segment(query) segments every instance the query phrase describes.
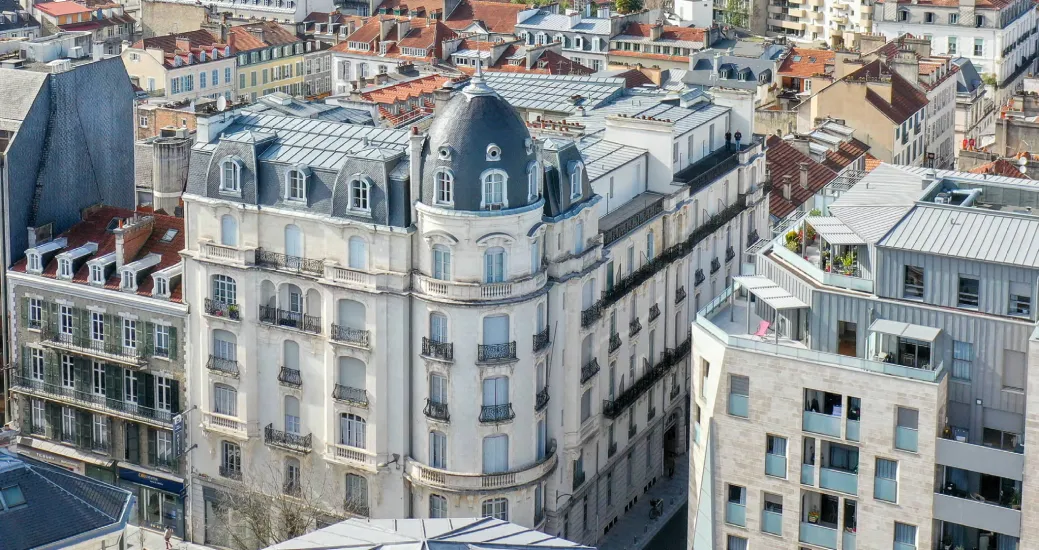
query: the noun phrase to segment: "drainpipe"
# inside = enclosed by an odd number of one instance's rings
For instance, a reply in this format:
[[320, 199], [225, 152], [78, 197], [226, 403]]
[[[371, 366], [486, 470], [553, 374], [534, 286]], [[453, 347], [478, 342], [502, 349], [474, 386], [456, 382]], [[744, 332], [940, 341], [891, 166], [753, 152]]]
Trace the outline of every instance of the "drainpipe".
[[968, 207], [966, 206], [971, 206], [975, 203], [976, 199], [982, 195], [984, 189], [978, 188], [968, 190], [956, 190], [952, 191], [952, 195], [961, 195], [966, 194], [967, 196], [959, 206]]

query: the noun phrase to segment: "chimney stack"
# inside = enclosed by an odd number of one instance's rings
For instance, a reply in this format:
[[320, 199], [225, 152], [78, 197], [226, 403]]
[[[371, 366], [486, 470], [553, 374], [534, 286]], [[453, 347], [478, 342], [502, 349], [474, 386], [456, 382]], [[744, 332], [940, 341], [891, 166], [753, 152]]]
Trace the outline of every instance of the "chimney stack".
[[114, 229], [115, 239], [116, 269], [120, 269], [127, 263], [131, 263], [140, 250], [148, 240], [154, 227], [154, 217], [136, 214], [132, 217], [121, 221], [118, 228]]
[[809, 163], [805, 162], [801, 162], [799, 165], [800, 183], [802, 187], [807, 190], [809, 187]]
[[791, 200], [791, 182], [790, 184], [791, 176], [789, 175], [784, 175], [782, 178], [782, 190], [783, 198], [787, 200]]

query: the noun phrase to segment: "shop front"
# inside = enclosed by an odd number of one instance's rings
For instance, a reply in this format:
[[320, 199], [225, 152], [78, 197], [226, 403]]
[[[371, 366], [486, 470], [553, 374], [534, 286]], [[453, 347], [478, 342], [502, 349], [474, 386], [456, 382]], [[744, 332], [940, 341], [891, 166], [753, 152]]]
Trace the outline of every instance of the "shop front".
[[131, 517], [131, 524], [163, 532], [167, 528], [172, 528], [175, 536], [183, 539], [185, 526], [184, 503], [186, 493], [183, 481], [176, 477], [147, 471], [140, 467], [126, 463], [120, 463], [118, 470], [118, 486], [133, 492], [136, 498], [135, 510]]

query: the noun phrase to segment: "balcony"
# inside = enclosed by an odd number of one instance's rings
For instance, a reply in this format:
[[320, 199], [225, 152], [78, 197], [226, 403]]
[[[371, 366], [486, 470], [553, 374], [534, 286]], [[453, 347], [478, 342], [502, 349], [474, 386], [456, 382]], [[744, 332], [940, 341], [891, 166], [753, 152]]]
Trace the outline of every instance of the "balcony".
[[951, 439], [938, 438], [936, 442], [935, 459], [936, 463], [943, 465], [1019, 481], [1023, 480], [1024, 455], [1020, 453]]
[[453, 361], [453, 343], [443, 342], [439, 342], [423, 336], [421, 347], [421, 355], [428, 358], [451, 362]]
[[582, 328], [587, 328], [602, 317], [604, 306], [601, 299], [600, 301], [581, 311], [581, 324]]
[[857, 474], [849, 471], [826, 468], [821, 468], [820, 473], [819, 486], [822, 488], [853, 495], [857, 494], [857, 487], [858, 479]]
[[312, 449], [312, 434], [308, 434], [304, 436], [274, 429], [273, 423], [266, 426], [264, 430], [264, 441], [266, 445], [278, 447], [292, 451], [304, 453], [309, 453]]
[[530, 464], [499, 473], [461, 473], [431, 467], [409, 458], [405, 463], [405, 477], [412, 483], [427, 487], [457, 491], [474, 491], [501, 490], [530, 485], [545, 478], [556, 468], [558, 461], [555, 440], [549, 440], [544, 457]]
[[725, 522], [729, 524], [744, 527], [746, 526], [746, 508], [744, 504], [732, 502], [727, 502], [725, 512]]
[[749, 399], [747, 395], [734, 394], [730, 393], [729, 396], [727, 413], [730, 415], [743, 418], [747, 418], [749, 415]]
[[200, 251], [202, 257], [225, 265], [229, 264], [233, 264], [241, 266], [247, 265], [251, 265], [255, 263], [255, 249], [240, 249], [236, 247], [223, 245], [210, 241], [204, 241], [200, 243]]
[[838, 533], [837, 529], [826, 527], [816, 524], [805, 522], [800, 522], [799, 539], [801, 542], [833, 550], [836, 550], [837, 546]]
[[72, 405], [130, 420], [139, 421], [156, 426], [167, 428], [171, 426], [173, 413], [169, 411], [151, 408], [136, 404], [114, 399], [109, 399], [104, 396], [44, 382], [16, 372], [12, 374], [11, 379], [12, 391]]
[[646, 392], [658, 381], [666, 375], [689, 351], [691, 339], [687, 338], [687, 340], [674, 349], [666, 349], [662, 355], [660, 362], [645, 372], [642, 377], [625, 390], [614, 400], [604, 400], [603, 407], [603, 413], [607, 418], [614, 419]]
[[147, 349], [142, 345], [132, 348], [126, 348], [118, 334], [113, 335], [103, 340], [98, 340], [88, 337], [59, 333], [51, 328], [46, 328], [42, 334], [43, 339], [40, 343], [46, 347], [52, 348], [100, 359], [119, 363], [123, 365], [135, 368], [140, 368], [147, 365], [151, 350]]
[[343, 508], [348, 514], [365, 518], [370, 517], [370, 507], [366, 501], [347, 498], [343, 502]]
[[581, 367], [581, 372], [580, 383], [583, 385], [598, 373], [600, 369], [597, 358], [594, 358], [590, 361]]
[[214, 412], [207, 412], [203, 411], [203, 428], [208, 431], [213, 431], [234, 437], [240, 439], [249, 439], [248, 427], [247, 423], [235, 417]]
[[845, 439], [856, 442], [860, 441], [860, 422], [856, 420], [852, 420], [848, 419], [846, 425]]
[[240, 321], [240, 309], [238, 304], [231, 304], [208, 298], [204, 299], [204, 310], [207, 315], [213, 316], [235, 321]]
[[256, 257], [255, 262], [258, 266], [303, 274], [308, 274], [320, 276], [324, 274], [324, 262], [321, 260], [310, 259], [273, 252], [258, 248], [256, 251]]
[[294, 329], [317, 334], [321, 333], [321, 318], [301, 313], [284, 310], [273, 307], [260, 305], [259, 310], [259, 319], [261, 323]]
[[534, 275], [499, 283], [462, 282], [437, 279], [416, 273], [412, 274], [412, 288], [426, 295], [445, 299], [461, 301], [489, 301], [507, 299], [527, 295], [541, 290], [547, 282], [547, 274], [544, 270]]
[[874, 480], [874, 499], [895, 503], [893, 502], [897, 502], [897, 484], [896, 480], [887, 478], [875, 477]]
[[842, 535], [842, 550], [856, 550], [856, 533], [851, 531], [845, 530]]
[[515, 415], [511, 402], [507, 404], [493, 405], [482, 405], [479, 417], [480, 423], [499, 423], [508, 422], [514, 419]]
[[334, 400], [365, 408], [368, 408], [369, 402], [366, 390], [343, 385], [336, 383], [333, 390], [332, 396]]
[[547, 405], [549, 401], [549, 389], [547, 385], [545, 387], [538, 391], [536, 395], [535, 406], [535, 411], [539, 412], [544, 409]]
[[825, 435], [837, 438], [841, 438], [841, 417], [809, 411], [803, 411], [802, 426], [803, 431]]
[[641, 331], [642, 327], [640, 319], [636, 317], [636, 318], [629, 322], [629, 337], [633, 337]]
[[735, 251], [733, 247], [729, 245], [726, 249], [725, 256], [725, 262], [727, 263], [732, 261], [735, 257]]
[[282, 366], [279, 372], [278, 379], [279, 383], [286, 386], [298, 388], [301, 387], [302, 383], [301, 373], [298, 369], [293, 369]]
[[[654, 303], [649, 309], [648, 320], [649, 323], [653, 323], [660, 315], [660, 309], [658, 304]], [[684, 287], [683, 290], [684, 293]]]
[[675, 300], [675, 305], [680, 304], [687, 296], [686, 290], [685, 290], [684, 286], [680, 286], [676, 289]]
[[739, 166], [741, 152], [745, 153], [761, 140], [752, 137], [749, 141], [741, 144], [740, 151], [735, 150], [735, 144], [721, 147], [712, 152], [675, 174], [673, 179], [686, 185], [690, 188], [689, 192], [691, 196], [705, 188], [713, 182]]
[[361, 329], [354, 328], [336, 324], [331, 324], [331, 338], [335, 341], [363, 348], [369, 348], [370, 342], [370, 331]]
[[815, 486], [815, 466], [812, 464], [802, 464], [801, 466], [800, 483], [804, 485]]
[[608, 352], [611, 354], [619, 349], [621, 345], [621, 337], [617, 334], [612, 334], [609, 338], [608, 348]]
[[874, 283], [860, 265], [853, 265], [847, 268], [836, 266], [830, 266], [829, 271], [819, 266], [824, 260], [814, 251], [815, 247], [809, 247], [807, 259], [796, 252], [791, 251], [782, 244], [777, 239], [772, 246], [772, 253], [798, 270], [824, 285], [872, 293], [874, 288]]
[[705, 282], [706, 277], [702, 269], [697, 269], [694, 274], [694, 288], [699, 286]]
[[716, 257], [711, 260], [710, 267], [710, 274], [714, 274], [721, 269], [721, 263], [717, 257]]
[[377, 471], [377, 461], [375, 453], [368, 451], [368, 450], [343, 444], [329, 443], [326, 447], [326, 459], [353, 467], [357, 467], [373, 473]]
[[766, 475], [782, 478], [786, 478], [787, 474], [787, 461], [786, 456], [766, 453], [765, 458], [765, 471]]
[[[324, 277], [328, 279], [336, 282], [367, 289], [374, 289], [378, 287], [378, 276], [364, 271], [346, 268], [335, 265], [325, 265]], [[399, 280], [400, 276], [394, 273], [394, 279]]]
[[231, 467], [223, 465], [219, 467], [219, 475], [224, 478], [231, 479], [237, 481], [242, 481], [242, 470], [238, 467]]
[[[612, 224], [614, 216], [609, 216], [605, 218], [606, 222], [602, 228], [604, 246], [608, 246], [633, 230], [641, 226], [658, 215], [663, 212], [663, 198], [658, 198], [649, 202], [646, 206], [630, 215], [619, 219], [619, 223]], [[627, 214], [627, 211], [619, 212], [625, 208], [623, 207], [617, 211], [621, 215]], [[608, 225], [613, 226], [606, 228]], [[637, 207], [638, 204], [632, 206]]]
[[1015, 537], [1021, 537], [1022, 515], [1021, 510], [1002, 506], [995, 502], [974, 500], [981, 497], [960, 497], [951, 495], [936, 493], [934, 497], [933, 517], [938, 520], [964, 525], [985, 531], [992, 531]]
[[538, 333], [533, 336], [533, 351], [536, 353], [541, 351], [548, 347], [550, 343], [549, 333], [549, 329], [547, 326], [545, 329]]
[[782, 536], [782, 513], [767, 510], [763, 510], [762, 514], [761, 527], [762, 531], [775, 535]]
[[428, 418], [439, 421], [446, 422], [450, 422], [450, 416], [447, 403], [439, 402], [426, 398], [426, 404], [423, 412]]
[[918, 448], [918, 430], [902, 426], [896, 426], [895, 433], [895, 448], [901, 450], [912, 452], [917, 452]]
[[477, 361], [483, 363], [488, 363], [507, 362], [517, 359], [516, 350], [516, 341], [498, 344], [478, 344], [478, 356]]
[[208, 370], [236, 378], [239, 378], [239, 367], [237, 361], [233, 359], [227, 359], [210, 354], [206, 366]]
[[751, 247], [760, 240], [759, 234], [758, 234], [757, 230], [751, 230], [747, 236], [747, 248]]

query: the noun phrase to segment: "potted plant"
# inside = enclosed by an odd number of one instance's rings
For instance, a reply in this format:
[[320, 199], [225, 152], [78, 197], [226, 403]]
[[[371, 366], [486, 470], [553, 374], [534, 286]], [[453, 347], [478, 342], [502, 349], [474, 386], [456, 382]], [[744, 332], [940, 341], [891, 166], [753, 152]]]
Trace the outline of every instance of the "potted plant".
[[1021, 506], [1021, 502], [1020, 495], [1017, 491], [1014, 491], [1009, 499], [1010, 507], [1015, 510], [1020, 510]]
[[236, 318], [238, 316], [239, 310], [239, 306], [236, 304], [232, 304], [228, 306], [229, 315]]
[[809, 523], [816, 524], [820, 518], [820, 514], [817, 507], [813, 507], [811, 511], [808, 514], [808, 519]]

